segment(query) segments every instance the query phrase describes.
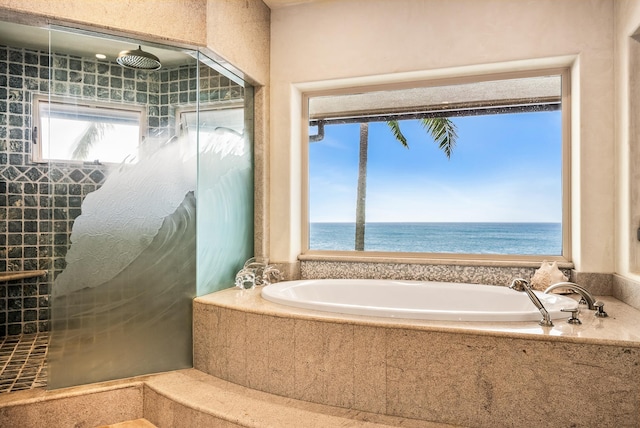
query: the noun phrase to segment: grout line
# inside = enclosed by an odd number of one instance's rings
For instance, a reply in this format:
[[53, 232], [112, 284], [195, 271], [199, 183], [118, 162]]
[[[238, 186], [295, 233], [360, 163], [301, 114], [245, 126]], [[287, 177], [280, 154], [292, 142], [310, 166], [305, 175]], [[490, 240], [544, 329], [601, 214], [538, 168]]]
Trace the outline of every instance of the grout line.
[[[5, 337], [0, 344], [0, 349], [3, 354], [7, 354], [6, 360], [0, 368], [0, 393], [42, 387], [46, 386], [46, 366], [47, 368], [46, 358], [48, 351], [48, 345], [49, 341], [48, 334], [38, 333], [26, 335]], [[9, 375], [13, 375], [7, 379], [4, 378]]]

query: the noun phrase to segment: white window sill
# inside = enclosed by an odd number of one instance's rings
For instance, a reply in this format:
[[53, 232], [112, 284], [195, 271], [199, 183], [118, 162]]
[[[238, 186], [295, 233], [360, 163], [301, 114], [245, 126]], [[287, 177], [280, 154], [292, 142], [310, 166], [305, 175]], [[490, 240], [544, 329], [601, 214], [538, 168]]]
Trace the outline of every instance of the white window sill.
[[574, 264], [560, 256], [528, 256], [506, 255], [502, 256], [490, 255], [435, 254], [405, 253], [361, 252], [340, 252], [318, 251], [309, 251], [298, 256], [298, 260], [303, 261], [348, 262], [379, 263], [419, 264], [440, 265], [480, 266], [501, 267], [526, 267], [539, 268], [543, 260], [556, 261], [560, 269], [574, 269]]

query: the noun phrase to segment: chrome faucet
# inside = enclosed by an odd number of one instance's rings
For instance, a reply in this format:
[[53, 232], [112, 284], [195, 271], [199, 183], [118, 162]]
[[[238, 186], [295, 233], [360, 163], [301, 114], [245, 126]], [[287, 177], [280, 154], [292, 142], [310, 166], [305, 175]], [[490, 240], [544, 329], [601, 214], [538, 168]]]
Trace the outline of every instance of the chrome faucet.
[[543, 293], [548, 294], [552, 291], [559, 288], [571, 290], [579, 294], [584, 302], [586, 302], [588, 309], [592, 310], [596, 310], [595, 316], [600, 317], [608, 317], [607, 313], [603, 310], [604, 303], [600, 301], [596, 301], [592, 294], [588, 290], [581, 286], [575, 283], [571, 282], [559, 282], [548, 287]]
[[525, 279], [519, 278], [513, 280], [509, 288], [521, 292], [525, 292], [533, 303], [543, 316], [543, 319], [539, 321], [539, 325], [547, 327], [551, 327], [554, 325], [552, 321], [548, 312], [538, 297], [536, 296], [528, 282]]

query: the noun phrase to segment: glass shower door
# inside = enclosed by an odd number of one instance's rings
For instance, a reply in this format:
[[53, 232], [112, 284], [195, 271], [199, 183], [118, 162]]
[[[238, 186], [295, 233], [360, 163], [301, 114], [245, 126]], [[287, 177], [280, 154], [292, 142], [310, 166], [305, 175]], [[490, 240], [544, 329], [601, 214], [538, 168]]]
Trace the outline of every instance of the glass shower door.
[[[246, 205], [247, 195], [252, 195], [252, 173], [251, 140], [243, 129], [214, 129], [215, 138], [205, 144], [201, 141], [200, 120], [192, 124], [198, 137], [194, 139], [180, 129], [179, 112], [183, 110], [199, 110], [231, 101], [244, 105], [245, 89], [200, 62], [197, 52], [181, 56], [176, 62], [164, 61], [161, 70], [133, 70], [121, 67], [110, 58], [102, 60], [66, 52], [67, 31], [51, 31], [50, 96], [64, 103], [65, 117], [85, 121], [76, 135], [70, 133], [71, 127], [49, 128], [47, 138], [53, 143], [60, 140], [75, 148], [80, 144], [116, 146], [124, 136], [112, 137], [115, 120], [91, 116], [84, 107], [142, 111], [140, 130], [134, 153], [123, 154], [118, 162], [96, 159], [49, 159], [52, 199], [55, 280], [52, 289], [52, 336], [49, 354], [49, 388], [55, 388], [183, 368], [192, 367], [192, 300], [199, 291], [197, 284], [200, 279], [210, 287], [225, 287], [234, 284], [228, 273], [237, 268], [234, 258], [243, 258], [253, 251], [246, 234], [252, 234], [253, 212], [251, 204]], [[229, 209], [244, 209], [244, 216], [231, 215], [232, 221], [244, 223], [228, 229], [243, 235], [217, 233], [228, 219], [215, 219]], [[218, 255], [228, 249], [234, 251], [239, 240], [244, 247], [232, 257]], [[242, 196], [237, 205], [225, 205], [229, 194]], [[200, 260], [209, 264], [206, 275], [198, 274]], [[154, 46], [154, 53], [163, 61], [164, 50]], [[76, 44], [91, 36], [74, 34]], [[206, 258], [199, 255], [199, 248], [208, 249]], [[122, 41], [113, 41], [118, 46], [115, 51], [123, 50]], [[176, 51], [171, 51], [167, 58], [175, 58]], [[234, 243], [218, 243], [221, 238]], [[241, 184], [232, 184], [240, 176]]]

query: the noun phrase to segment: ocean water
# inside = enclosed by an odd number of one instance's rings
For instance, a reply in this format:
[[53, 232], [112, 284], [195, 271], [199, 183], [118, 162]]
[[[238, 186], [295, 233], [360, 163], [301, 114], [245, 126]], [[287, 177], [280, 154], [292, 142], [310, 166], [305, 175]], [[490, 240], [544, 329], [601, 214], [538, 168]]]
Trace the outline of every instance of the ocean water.
[[[367, 223], [365, 231], [365, 251], [410, 252], [477, 254], [535, 255], [562, 255], [562, 231], [560, 223]], [[355, 223], [310, 223], [310, 250], [354, 251], [355, 246]]]

